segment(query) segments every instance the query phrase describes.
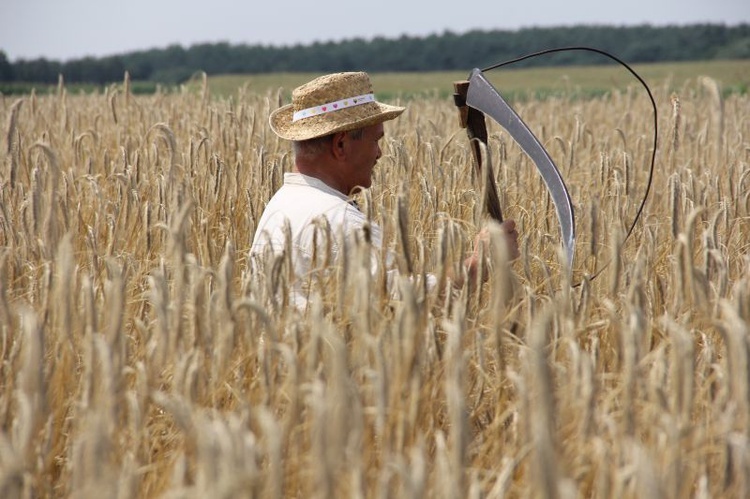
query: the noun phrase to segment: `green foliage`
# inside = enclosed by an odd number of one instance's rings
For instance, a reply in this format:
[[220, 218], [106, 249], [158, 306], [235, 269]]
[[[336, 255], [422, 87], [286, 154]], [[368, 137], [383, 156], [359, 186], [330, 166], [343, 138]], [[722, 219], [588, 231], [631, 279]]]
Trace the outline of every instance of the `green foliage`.
[[750, 36], [736, 40], [719, 49], [717, 52], [717, 57], [724, 59], [750, 59]]
[[34, 92], [43, 94], [50, 93], [50, 89], [55, 87], [45, 84], [43, 85], [27, 83], [13, 82], [0, 82], [0, 95], [21, 95], [30, 94]]
[[13, 69], [12, 65], [8, 59], [6, 53], [0, 49], [0, 81], [13, 81]]
[[187, 67], [176, 67], [160, 69], [152, 73], [148, 79], [153, 82], [157, 82], [172, 85], [183, 83], [190, 79], [194, 72]]
[[[175, 44], [163, 49], [153, 49], [97, 59], [89, 57], [62, 63], [43, 59], [10, 63], [0, 51], [0, 82], [27, 82], [55, 84], [62, 73], [66, 83], [104, 84], [121, 81], [126, 70], [133, 81], [150, 81], [172, 85], [185, 83], [194, 73], [202, 71], [209, 75], [224, 74], [261, 74], [291, 72], [323, 73], [336, 71], [361, 70], [374, 72], [467, 71], [474, 67], [483, 67], [545, 49], [568, 46], [589, 46], [612, 53], [629, 63], [731, 59], [750, 59], [750, 24], [733, 26], [698, 24], [686, 26], [584, 26], [522, 29], [514, 31], [474, 31], [458, 34], [449, 31], [424, 37], [401, 36], [391, 39], [379, 37], [369, 40], [358, 38], [337, 42], [317, 42], [312, 44], [276, 47], [263, 45], [197, 44], [186, 49]], [[611, 60], [593, 53], [575, 51], [548, 55], [521, 62], [515, 67], [527, 67], [612, 64]]]
[[[30, 95], [32, 92], [38, 95], [44, 95], [55, 94], [59, 88], [57, 84], [45, 84], [22, 82], [0, 82], [0, 95], [8, 96], [13, 95]], [[74, 84], [65, 84], [65, 91], [71, 94], [88, 94], [103, 93], [108, 85], [103, 85], [83, 83], [76, 83]], [[130, 91], [133, 95], [153, 94], [163, 86], [156, 82], [139, 81], [137, 82], [131, 82]]]

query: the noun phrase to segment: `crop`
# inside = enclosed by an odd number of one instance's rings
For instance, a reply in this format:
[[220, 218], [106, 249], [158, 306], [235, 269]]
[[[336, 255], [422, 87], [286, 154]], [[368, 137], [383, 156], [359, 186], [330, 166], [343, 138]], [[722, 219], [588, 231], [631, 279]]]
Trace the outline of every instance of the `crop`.
[[[323, 248], [317, 261], [331, 271], [315, 281], [309, 310], [297, 311], [285, 299], [292, 273], [287, 257], [270, 258], [256, 271], [249, 266], [248, 251], [258, 216], [293, 164], [290, 145], [274, 137], [265, 120], [283, 94], [240, 91], [228, 98], [213, 98], [207, 88], [135, 97], [124, 83], [101, 94], [69, 95], [62, 83], [55, 95], [0, 98], [0, 123], [4, 123], [0, 167], [0, 497], [747, 497], [750, 492], [750, 97], [722, 94], [718, 80], [692, 79], [678, 90], [656, 87], [661, 136], [651, 198], [631, 238], [623, 239], [644, 191], [651, 148], [650, 107], [636, 88], [591, 99], [526, 100], [516, 108], [556, 159], [576, 203], [579, 230], [574, 269], [565, 271], [554, 210], [537, 172], [503, 130], [491, 127], [490, 153], [506, 216], [518, 222], [523, 255], [508, 264], [498, 243], [488, 252], [490, 280], [443, 293], [426, 289], [423, 275], [432, 273], [445, 289], [477, 231], [485, 224], [469, 148], [450, 101], [435, 97], [410, 100], [405, 114], [388, 125], [372, 189], [360, 195], [362, 209], [380, 226], [404, 276], [389, 290], [383, 272], [370, 273], [368, 241], [350, 241], [344, 259], [332, 263]], [[321, 225], [320, 238], [337, 237]]]

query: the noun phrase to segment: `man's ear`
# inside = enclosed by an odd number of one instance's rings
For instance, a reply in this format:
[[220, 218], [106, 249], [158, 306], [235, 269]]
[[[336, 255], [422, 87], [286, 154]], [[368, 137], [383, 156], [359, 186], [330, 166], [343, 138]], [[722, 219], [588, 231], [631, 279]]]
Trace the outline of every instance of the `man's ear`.
[[346, 155], [346, 132], [338, 132], [333, 135], [331, 142], [331, 148], [334, 158], [339, 159], [345, 159]]

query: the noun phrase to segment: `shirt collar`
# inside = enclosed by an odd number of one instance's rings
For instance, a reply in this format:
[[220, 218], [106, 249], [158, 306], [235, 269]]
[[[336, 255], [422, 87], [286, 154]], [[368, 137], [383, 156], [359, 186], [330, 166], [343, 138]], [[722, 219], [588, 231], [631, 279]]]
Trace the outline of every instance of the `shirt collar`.
[[339, 191], [331, 187], [321, 180], [317, 178], [297, 172], [288, 172], [284, 174], [284, 185], [300, 185], [312, 187], [337, 197], [358, 208], [357, 203], [351, 198], [345, 195]]

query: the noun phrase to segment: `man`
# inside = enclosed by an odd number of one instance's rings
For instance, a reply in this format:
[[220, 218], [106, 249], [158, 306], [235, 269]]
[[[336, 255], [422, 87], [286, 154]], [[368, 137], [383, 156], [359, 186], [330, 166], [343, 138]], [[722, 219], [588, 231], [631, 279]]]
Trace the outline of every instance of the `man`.
[[[295, 276], [298, 281], [294, 288], [294, 301], [301, 307], [307, 302], [305, 292], [299, 285], [309, 277], [313, 258], [320, 245], [317, 229], [321, 220], [329, 225], [334, 235], [351, 234], [366, 228], [373, 246], [378, 249], [382, 243], [381, 229], [371, 223], [349, 198], [358, 188], [370, 188], [372, 172], [381, 155], [380, 142], [384, 135], [383, 123], [399, 116], [405, 108], [380, 103], [375, 99], [368, 74], [362, 72], [348, 72], [322, 76], [295, 89], [292, 95], [292, 103], [273, 112], [269, 120], [272, 130], [281, 138], [293, 141], [295, 160], [294, 171], [284, 175], [284, 183], [268, 203], [258, 223], [250, 253], [256, 259], [269, 254], [278, 254], [290, 243]], [[510, 255], [517, 255], [517, 235], [514, 222], [508, 221], [503, 226], [508, 238]], [[473, 273], [478, 265], [478, 251], [464, 261], [468, 272]], [[338, 241], [332, 241], [331, 249], [334, 257], [339, 254]]]

